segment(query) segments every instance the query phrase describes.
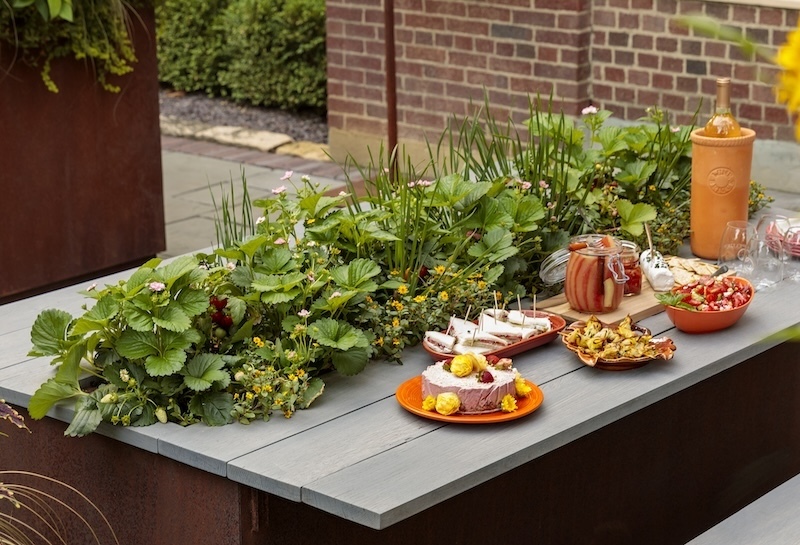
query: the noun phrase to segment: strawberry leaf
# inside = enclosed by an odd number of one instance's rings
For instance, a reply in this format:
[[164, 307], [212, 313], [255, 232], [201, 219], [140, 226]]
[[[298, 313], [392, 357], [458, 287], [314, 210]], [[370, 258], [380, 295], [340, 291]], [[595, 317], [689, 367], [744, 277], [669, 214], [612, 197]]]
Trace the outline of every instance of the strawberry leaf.
[[165, 350], [163, 355], [155, 355], [147, 357], [145, 361], [145, 367], [149, 375], [156, 377], [170, 375], [179, 371], [183, 366], [187, 356], [185, 350], [175, 349]]
[[184, 378], [184, 384], [190, 389], [196, 391], [203, 391], [209, 389], [216, 382], [220, 388], [226, 388], [230, 381], [230, 374], [224, 370], [225, 362], [218, 354], [205, 354], [200, 354], [191, 359], [181, 373]]
[[66, 337], [66, 331], [72, 319], [71, 315], [65, 311], [54, 309], [49, 309], [40, 313], [37, 317], [31, 331], [31, 340], [35, 349], [28, 355], [37, 356], [51, 356], [60, 354]]

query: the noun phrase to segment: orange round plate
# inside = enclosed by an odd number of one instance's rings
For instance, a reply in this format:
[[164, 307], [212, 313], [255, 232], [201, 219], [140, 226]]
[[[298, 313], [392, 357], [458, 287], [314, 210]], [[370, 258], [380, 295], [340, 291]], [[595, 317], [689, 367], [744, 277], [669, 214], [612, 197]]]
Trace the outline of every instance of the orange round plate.
[[465, 414], [443, 415], [434, 411], [427, 411], [422, 408], [422, 390], [421, 385], [422, 377], [419, 375], [406, 381], [399, 386], [396, 392], [396, 397], [401, 406], [412, 413], [425, 418], [444, 422], [464, 424], [481, 424], [503, 422], [520, 418], [529, 414], [536, 410], [543, 403], [543, 393], [540, 388], [530, 381], [524, 380], [532, 390], [527, 398], [517, 398], [517, 410], [510, 412], [499, 411], [490, 413], [463, 415]]

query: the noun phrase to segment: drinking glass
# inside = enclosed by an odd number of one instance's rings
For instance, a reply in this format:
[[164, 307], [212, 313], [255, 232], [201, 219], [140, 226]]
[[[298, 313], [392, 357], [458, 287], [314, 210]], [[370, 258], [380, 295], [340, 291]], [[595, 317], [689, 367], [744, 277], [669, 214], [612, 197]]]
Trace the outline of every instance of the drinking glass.
[[757, 291], [771, 288], [783, 279], [783, 271], [785, 258], [784, 243], [784, 234], [788, 228], [788, 220], [785, 216], [773, 214], [765, 214], [758, 220], [755, 236], [750, 240], [749, 251], [753, 267], [750, 279]]
[[790, 281], [796, 282], [800, 282], [800, 226], [794, 226], [786, 230], [782, 239], [784, 250], [784, 278]]
[[755, 228], [746, 221], [728, 221], [721, 237], [718, 261], [718, 266], [726, 266], [728, 270], [737, 275], [749, 279], [753, 271], [753, 264], [750, 254], [750, 244], [757, 234]]

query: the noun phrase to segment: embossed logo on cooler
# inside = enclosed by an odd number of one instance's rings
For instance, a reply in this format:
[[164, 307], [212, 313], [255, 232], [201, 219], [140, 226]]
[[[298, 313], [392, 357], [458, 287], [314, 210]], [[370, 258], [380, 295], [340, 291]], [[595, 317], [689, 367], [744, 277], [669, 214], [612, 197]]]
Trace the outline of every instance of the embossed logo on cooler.
[[708, 176], [708, 183], [711, 190], [715, 193], [720, 195], [724, 195], [731, 192], [734, 188], [736, 184], [735, 175], [731, 169], [726, 167], [717, 167], [710, 172]]

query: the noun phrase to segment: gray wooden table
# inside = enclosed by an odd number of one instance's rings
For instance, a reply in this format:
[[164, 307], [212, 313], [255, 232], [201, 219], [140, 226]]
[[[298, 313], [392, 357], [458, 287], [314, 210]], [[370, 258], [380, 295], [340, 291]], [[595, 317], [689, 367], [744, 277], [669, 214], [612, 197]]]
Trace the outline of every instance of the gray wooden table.
[[[545, 393], [542, 407], [520, 420], [490, 425], [455, 425], [421, 418], [405, 411], [393, 396], [398, 385], [421, 372], [432, 360], [421, 348], [407, 350], [402, 365], [374, 362], [358, 377], [327, 377], [325, 394], [308, 410], [297, 412], [291, 419], [273, 418], [270, 422], [220, 427], [163, 425], [123, 429], [103, 424], [96, 434], [133, 456], [142, 451], [162, 460], [197, 469], [201, 478], [220, 479], [236, 486], [242, 503], [239, 535], [232, 543], [271, 543], [290, 536], [294, 543], [401, 542], [414, 534], [434, 540], [449, 534], [455, 542], [471, 543], [481, 526], [513, 527], [526, 535], [595, 537], [583, 541], [604, 543], [603, 532], [630, 536], [630, 543], [676, 543], [691, 538], [772, 487], [800, 471], [796, 462], [778, 464], [780, 468], [724, 505], [707, 499], [720, 481], [710, 481], [692, 493], [690, 484], [713, 472], [705, 461], [689, 470], [673, 467], [677, 458], [721, 459], [729, 455], [728, 435], [703, 447], [734, 413], [747, 420], [755, 408], [778, 396], [784, 407], [771, 407], [763, 418], [773, 420], [752, 422], [747, 438], [769, 428], [776, 439], [746, 459], [720, 463], [732, 474], [774, 451], [787, 451], [795, 460], [800, 439], [793, 429], [798, 419], [795, 391], [800, 385], [789, 364], [799, 363], [793, 345], [771, 336], [800, 322], [800, 285], [784, 282], [771, 292], [759, 292], [742, 320], [731, 329], [707, 335], [688, 335], [674, 329], [663, 312], [640, 322], [656, 334], [672, 337], [678, 349], [670, 362], [656, 361], [634, 371], [610, 372], [585, 367], [557, 341], [515, 357], [515, 366]], [[0, 398], [22, 407], [53, 372], [47, 359], [29, 358], [30, 327], [39, 311], [54, 307], [77, 314], [86, 300], [77, 293], [82, 284], [0, 307]], [[666, 492], [713, 503], [706, 510], [688, 504], [670, 515], [688, 522], [661, 521], [666, 503], [641, 507], [651, 517], [647, 523], [618, 519], [602, 498], [617, 497], [633, 506], [625, 509], [634, 515], [638, 505]], [[86, 458], [89, 439], [70, 439], [42, 430], [41, 434]], [[749, 397], [740, 407], [720, 408], [719, 419], [693, 430], [693, 422], [714, 412], [705, 405], [707, 399], [715, 407]], [[44, 422], [62, 431], [72, 414], [68, 407], [56, 407]], [[672, 475], [686, 475], [686, 482], [659, 482]], [[773, 397], [769, 389], [791, 387], [791, 392]], [[486, 496], [484, 508], [463, 504]], [[317, 521], [318, 526], [287, 520], [291, 517]], [[32, 457], [31, 444], [26, 438], [24, 457]], [[769, 373], [743, 365], [749, 363], [769, 368]], [[491, 523], [481, 521], [481, 512], [490, 513]], [[320, 538], [320, 531], [337, 532], [326, 539]], [[758, 377], [766, 375], [774, 382], [761, 384]], [[725, 398], [738, 387], [743, 394]], [[741, 366], [741, 376], [728, 375]], [[731, 437], [735, 445], [748, 439]]]

